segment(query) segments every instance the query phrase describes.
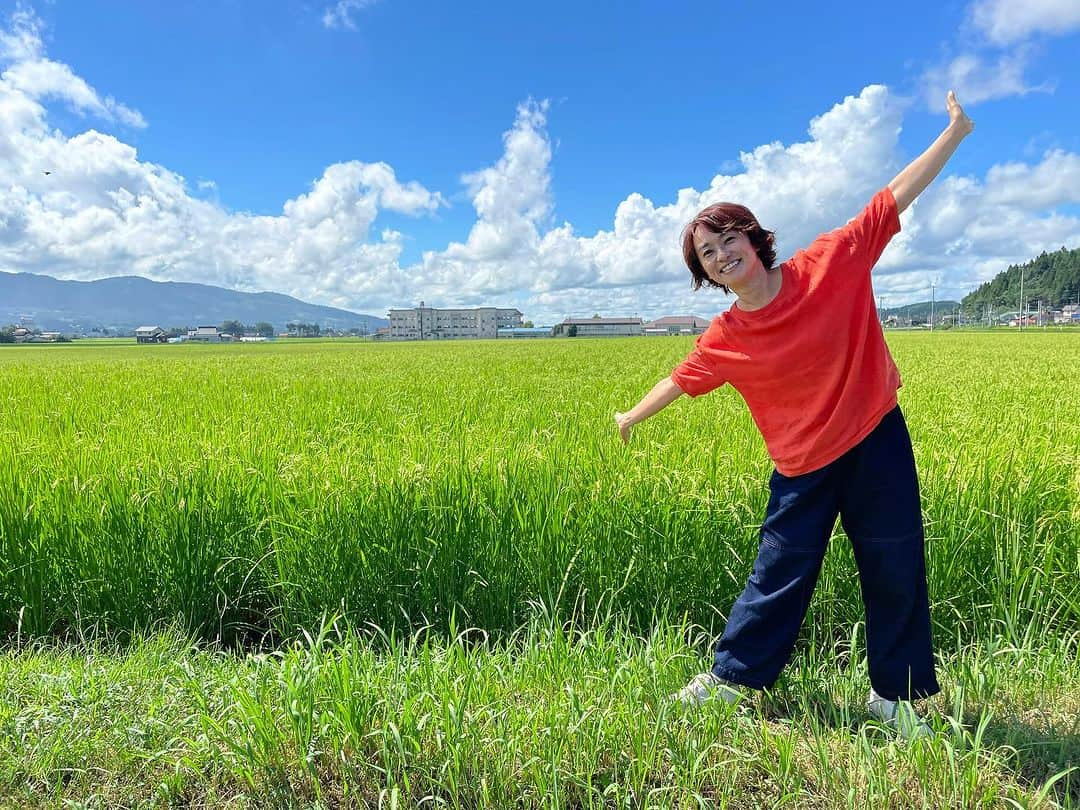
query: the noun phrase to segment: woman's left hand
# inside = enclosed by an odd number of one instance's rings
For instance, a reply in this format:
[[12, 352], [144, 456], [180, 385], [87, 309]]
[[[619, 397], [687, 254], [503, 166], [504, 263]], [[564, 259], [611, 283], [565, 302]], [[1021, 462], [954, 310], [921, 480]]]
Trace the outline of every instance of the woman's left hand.
[[957, 128], [965, 135], [969, 134], [974, 128], [974, 123], [966, 114], [956, 98], [954, 91], [949, 90], [947, 96], [946, 104], [948, 113], [950, 118], [950, 126]]

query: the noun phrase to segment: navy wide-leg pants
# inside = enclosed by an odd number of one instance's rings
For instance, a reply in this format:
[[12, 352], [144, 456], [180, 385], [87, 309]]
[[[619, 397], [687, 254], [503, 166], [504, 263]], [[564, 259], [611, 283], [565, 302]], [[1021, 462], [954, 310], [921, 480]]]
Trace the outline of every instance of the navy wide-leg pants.
[[867, 653], [871, 685], [878, 694], [890, 700], [924, 698], [939, 691], [934, 668], [919, 489], [910, 439], [901, 411], [897, 406], [858, 445], [824, 468], [791, 478], [774, 471], [770, 481], [770, 500], [761, 530], [759, 552], [745, 589], [735, 602], [723, 634], [715, 649], [713, 672], [722, 679], [756, 688], [771, 688], [790, 657], [812, 595], [837, 515], [853, 545], [866, 614]]

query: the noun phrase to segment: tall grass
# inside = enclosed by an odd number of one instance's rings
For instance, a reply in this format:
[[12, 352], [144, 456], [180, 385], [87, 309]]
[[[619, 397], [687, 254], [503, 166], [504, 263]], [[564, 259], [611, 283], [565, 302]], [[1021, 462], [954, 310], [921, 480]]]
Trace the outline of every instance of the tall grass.
[[719, 703], [686, 712], [664, 698], [701, 664], [686, 644], [687, 626], [662, 622], [644, 638], [627, 632], [624, 622], [609, 618], [584, 625], [562, 624], [538, 608], [504, 643], [493, 644], [479, 632], [386, 634], [370, 645], [343, 622], [327, 622], [270, 655], [225, 655], [169, 631], [115, 649], [99, 643], [54, 646], [38, 642], [0, 653], [0, 805], [23, 807], [519, 807], [526, 808], [705, 807], [1042, 808], [1080, 806], [1079, 670], [1074, 640], [1051, 638], [1027, 651], [1000, 643], [974, 645], [942, 661], [944, 693], [934, 698], [936, 737], [905, 744], [878, 724], [865, 722], [866, 658], [845, 661], [832, 650], [798, 656], [790, 676], [744, 711]]
[[[510, 637], [539, 602], [561, 617], [616, 617], [634, 632], [647, 632], [661, 616], [716, 629], [744, 582], [756, 550], [770, 464], [743, 403], [729, 388], [693, 402], [685, 398], [637, 428], [629, 448], [618, 442], [611, 414], [632, 404], [688, 352], [689, 339], [408, 344], [50, 347], [48, 352], [0, 351], [0, 633], [39, 636], [94, 626], [119, 634], [173, 620], [200, 637], [227, 641], [294, 634], [335, 610], [358, 628], [408, 631], [424, 625], [445, 633], [455, 623]], [[1021, 643], [1034, 635], [1080, 628], [1080, 342], [1075, 335], [1017, 335], [904, 334], [889, 338], [906, 384], [900, 393], [922, 477], [933, 619], [939, 647], [998, 637]], [[843, 640], [863, 614], [850, 548], [837, 530], [805, 632], [813, 644]]]

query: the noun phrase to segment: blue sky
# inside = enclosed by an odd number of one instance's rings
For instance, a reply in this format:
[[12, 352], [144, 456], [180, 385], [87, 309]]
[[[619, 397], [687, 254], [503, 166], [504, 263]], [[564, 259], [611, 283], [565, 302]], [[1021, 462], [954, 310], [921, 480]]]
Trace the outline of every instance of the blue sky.
[[848, 218], [945, 126], [944, 91], [952, 86], [977, 126], [938, 180], [914, 206], [875, 274], [875, 290], [896, 304], [926, 298], [933, 282], [939, 297], [960, 296], [1009, 265], [1048, 249], [1080, 246], [1080, 3], [1064, 0], [859, 4], [732, 4], [719, 10], [683, 3], [422, 4], [397, 1], [184, 4], [57, 1], [0, 5], [0, 191], [0, 269], [84, 279], [126, 274], [287, 293], [308, 300], [382, 315], [389, 306], [511, 304], [540, 324], [582, 314], [716, 314], [732, 302], [717, 292], [691, 292], [677, 246], [680, 228], [701, 206], [723, 198], [745, 202], [778, 234], [781, 258]]

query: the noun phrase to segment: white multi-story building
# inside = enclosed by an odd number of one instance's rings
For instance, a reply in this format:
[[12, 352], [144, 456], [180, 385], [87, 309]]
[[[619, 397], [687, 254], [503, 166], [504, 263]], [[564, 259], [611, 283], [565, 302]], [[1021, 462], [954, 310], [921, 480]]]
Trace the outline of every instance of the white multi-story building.
[[436, 340], [462, 338], [497, 338], [499, 329], [513, 328], [522, 326], [522, 313], [514, 308], [485, 307], [470, 309], [439, 309], [425, 306], [423, 301], [418, 308], [389, 310], [389, 340]]

